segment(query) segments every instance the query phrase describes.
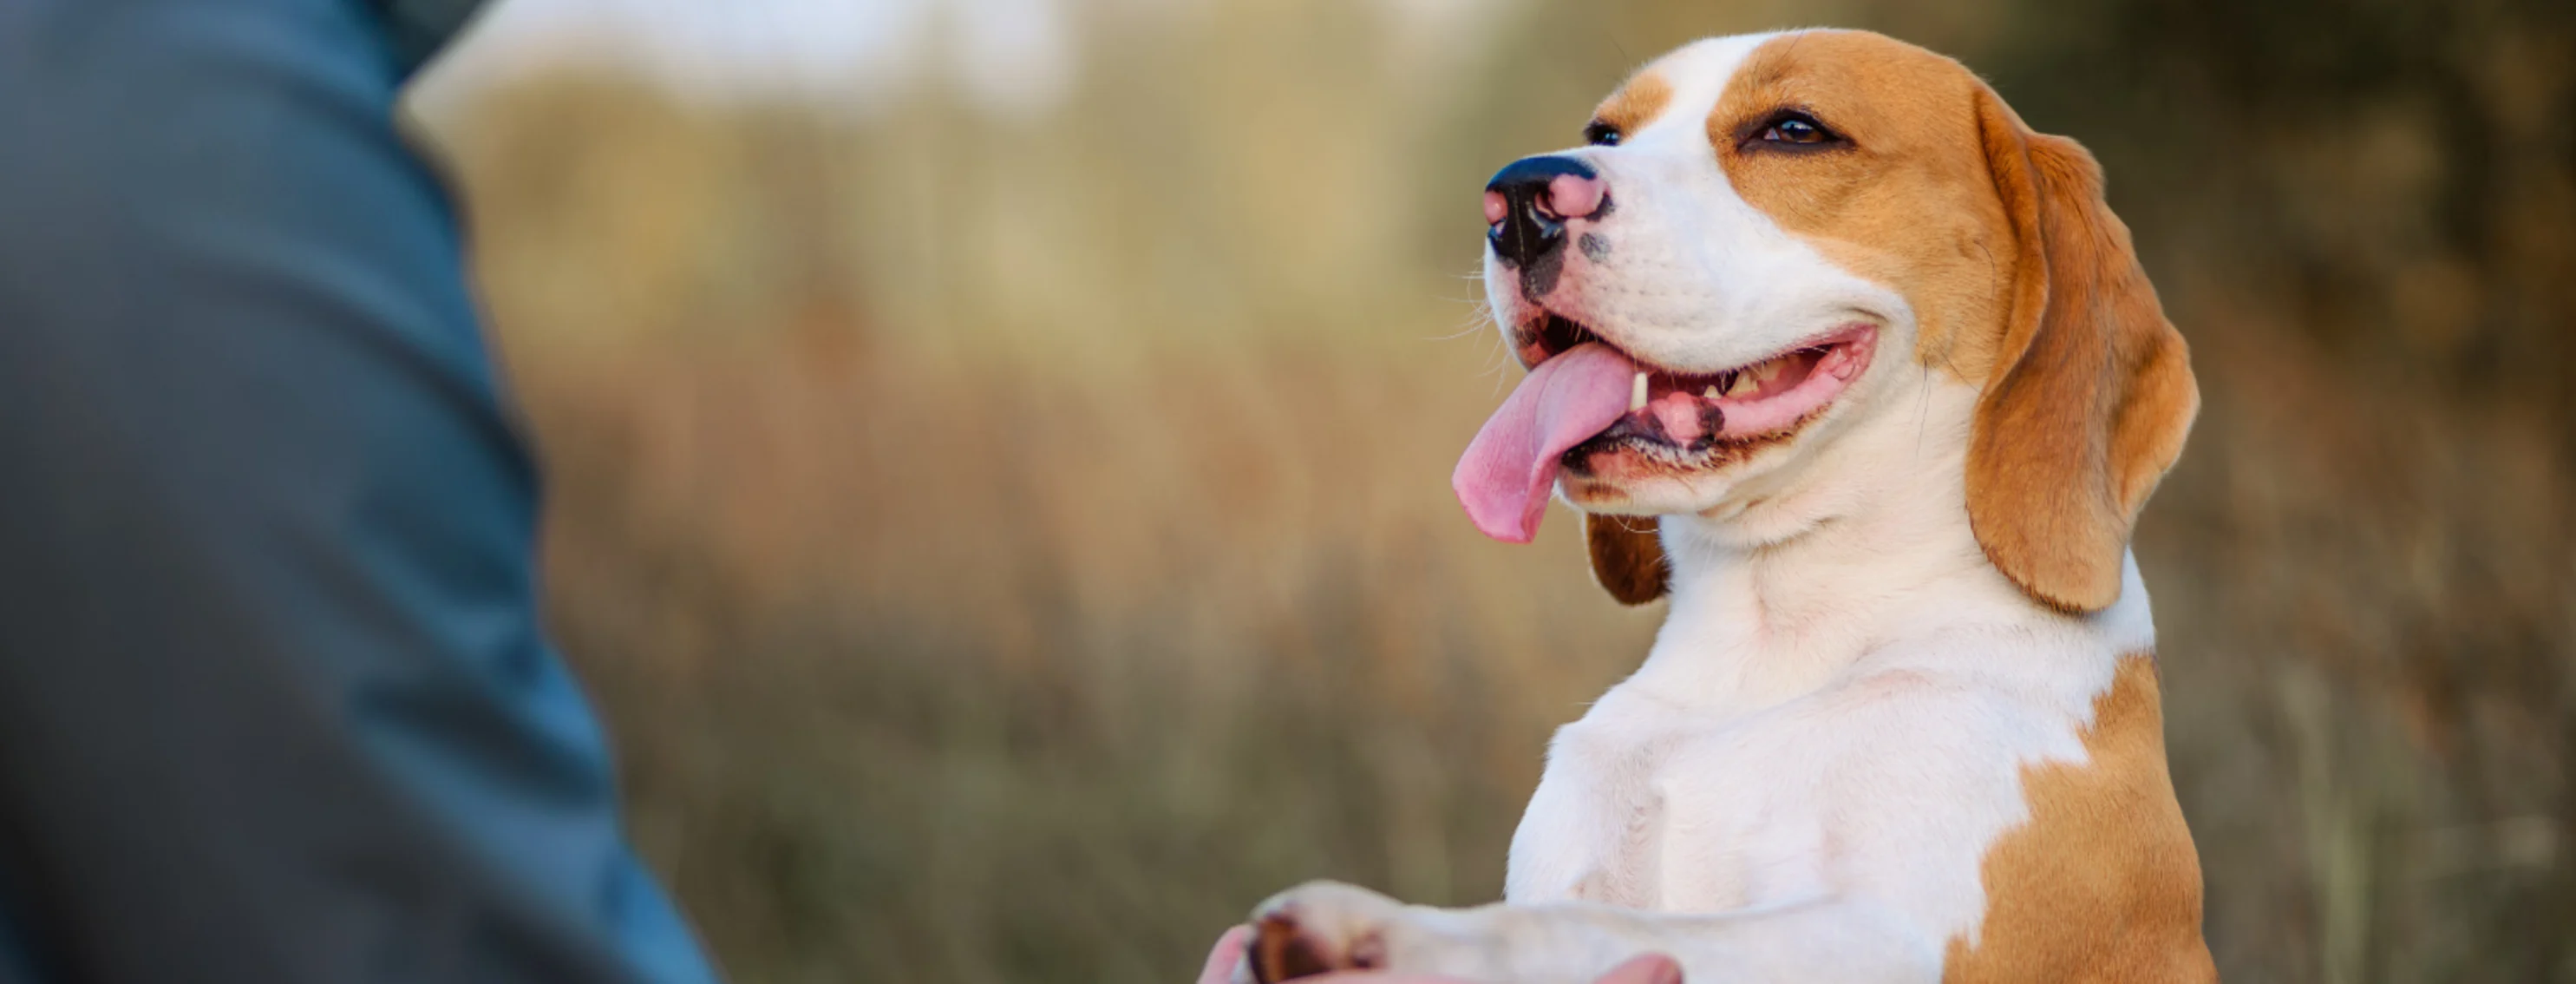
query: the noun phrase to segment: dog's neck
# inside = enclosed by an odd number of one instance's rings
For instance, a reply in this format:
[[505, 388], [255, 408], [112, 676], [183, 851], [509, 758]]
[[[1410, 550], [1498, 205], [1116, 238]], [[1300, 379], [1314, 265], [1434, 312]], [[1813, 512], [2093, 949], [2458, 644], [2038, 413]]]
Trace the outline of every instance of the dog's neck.
[[1673, 699], [1751, 710], [1772, 705], [1829, 686], [1883, 644], [1953, 629], [2008, 629], [2074, 622], [2031, 601], [1990, 564], [1970, 530], [1965, 503], [1965, 460], [1975, 393], [1964, 386], [1928, 384], [1887, 403], [1915, 410], [1856, 421], [1810, 462], [1797, 463], [1776, 481], [1749, 484], [1717, 509], [1698, 515], [1664, 517], [1663, 538], [1671, 566], [1671, 611], [1636, 682]]

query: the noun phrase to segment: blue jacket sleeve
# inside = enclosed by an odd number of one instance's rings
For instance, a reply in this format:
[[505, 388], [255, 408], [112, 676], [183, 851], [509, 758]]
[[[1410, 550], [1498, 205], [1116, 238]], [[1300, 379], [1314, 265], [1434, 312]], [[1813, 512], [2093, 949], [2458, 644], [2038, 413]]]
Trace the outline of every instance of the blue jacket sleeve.
[[0, 982], [710, 981], [694, 940], [624, 842], [602, 732], [540, 629], [532, 568], [535, 479], [525, 448], [502, 410], [464, 279], [457, 226], [442, 188], [391, 126], [394, 89], [419, 45], [363, 0], [0, 0], [0, 881]]

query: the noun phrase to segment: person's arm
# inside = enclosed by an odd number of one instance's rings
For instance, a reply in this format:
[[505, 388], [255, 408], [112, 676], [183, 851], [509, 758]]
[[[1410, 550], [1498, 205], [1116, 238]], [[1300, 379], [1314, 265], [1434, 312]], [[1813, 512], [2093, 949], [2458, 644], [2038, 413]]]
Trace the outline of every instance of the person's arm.
[[375, 3], [350, 0], [0, 1], [0, 520], [0, 981], [711, 981], [695, 943], [623, 839], [604, 737], [540, 628], [533, 572], [534, 472], [500, 401], [465, 283], [457, 226], [443, 189], [392, 127], [398, 59]]

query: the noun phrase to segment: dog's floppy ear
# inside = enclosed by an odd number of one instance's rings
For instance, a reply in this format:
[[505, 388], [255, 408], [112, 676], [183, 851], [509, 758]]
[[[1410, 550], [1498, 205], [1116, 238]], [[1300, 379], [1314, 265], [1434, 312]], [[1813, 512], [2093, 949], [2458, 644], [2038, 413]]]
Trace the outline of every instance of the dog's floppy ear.
[[2002, 338], [1978, 404], [1966, 472], [1967, 505], [1973, 532], [1990, 560], [2031, 597], [2058, 610], [2089, 613], [2110, 606], [2120, 593], [2123, 560], [2135, 516], [2183, 446], [2199, 402], [2185, 342], [2167, 319], [2132, 249], [2129, 232], [2105, 203], [2100, 167], [2086, 150], [2069, 139], [2031, 132], [1991, 91], [1980, 92], [1978, 118], [1987, 161], [2018, 246]]
[[1659, 522], [1654, 516], [1636, 517], [1586, 513], [1584, 520], [1591, 566], [1597, 582], [1621, 605], [1636, 606], [1651, 603], [1667, 594], [1669, 577], [1667, 563], [1659, 533]]

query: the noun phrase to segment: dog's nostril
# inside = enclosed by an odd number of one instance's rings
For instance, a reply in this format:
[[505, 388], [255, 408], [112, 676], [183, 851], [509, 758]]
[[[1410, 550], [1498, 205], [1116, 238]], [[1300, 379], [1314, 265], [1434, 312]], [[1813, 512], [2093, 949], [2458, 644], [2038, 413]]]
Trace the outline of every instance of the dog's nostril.
[[1487, 185], [1486, 208], [1490, 229], [1489, 242], [1499, 258], [1511, 264], [1526, 265], [1560, 251], [1565, 239], [1564, 220], [1594, 215], [1602, 208], [1607, 194], [1596, 171], [1578, 159], [1558, 156], [1538, 156], [1516, 161], [1502, 169]]
[[1553, 219], [1590, 216], [1601, 207], [1605, 194], [1605, 184], [1590, 166], [1574, 157], [1540, 156], [1515, 161], [1498, 172], [1486, 186], [1490, 211], [1492, 197], [1499, 195], [1510, 209], [1534, 209]]
[[1596, 178], [1574, 174], [1561, 174], [1548, 182], [1546, 199], [1539, 205], [1560, 217], [1588, 217], [1598, 211], [1603, 201], [1603, 184]]

